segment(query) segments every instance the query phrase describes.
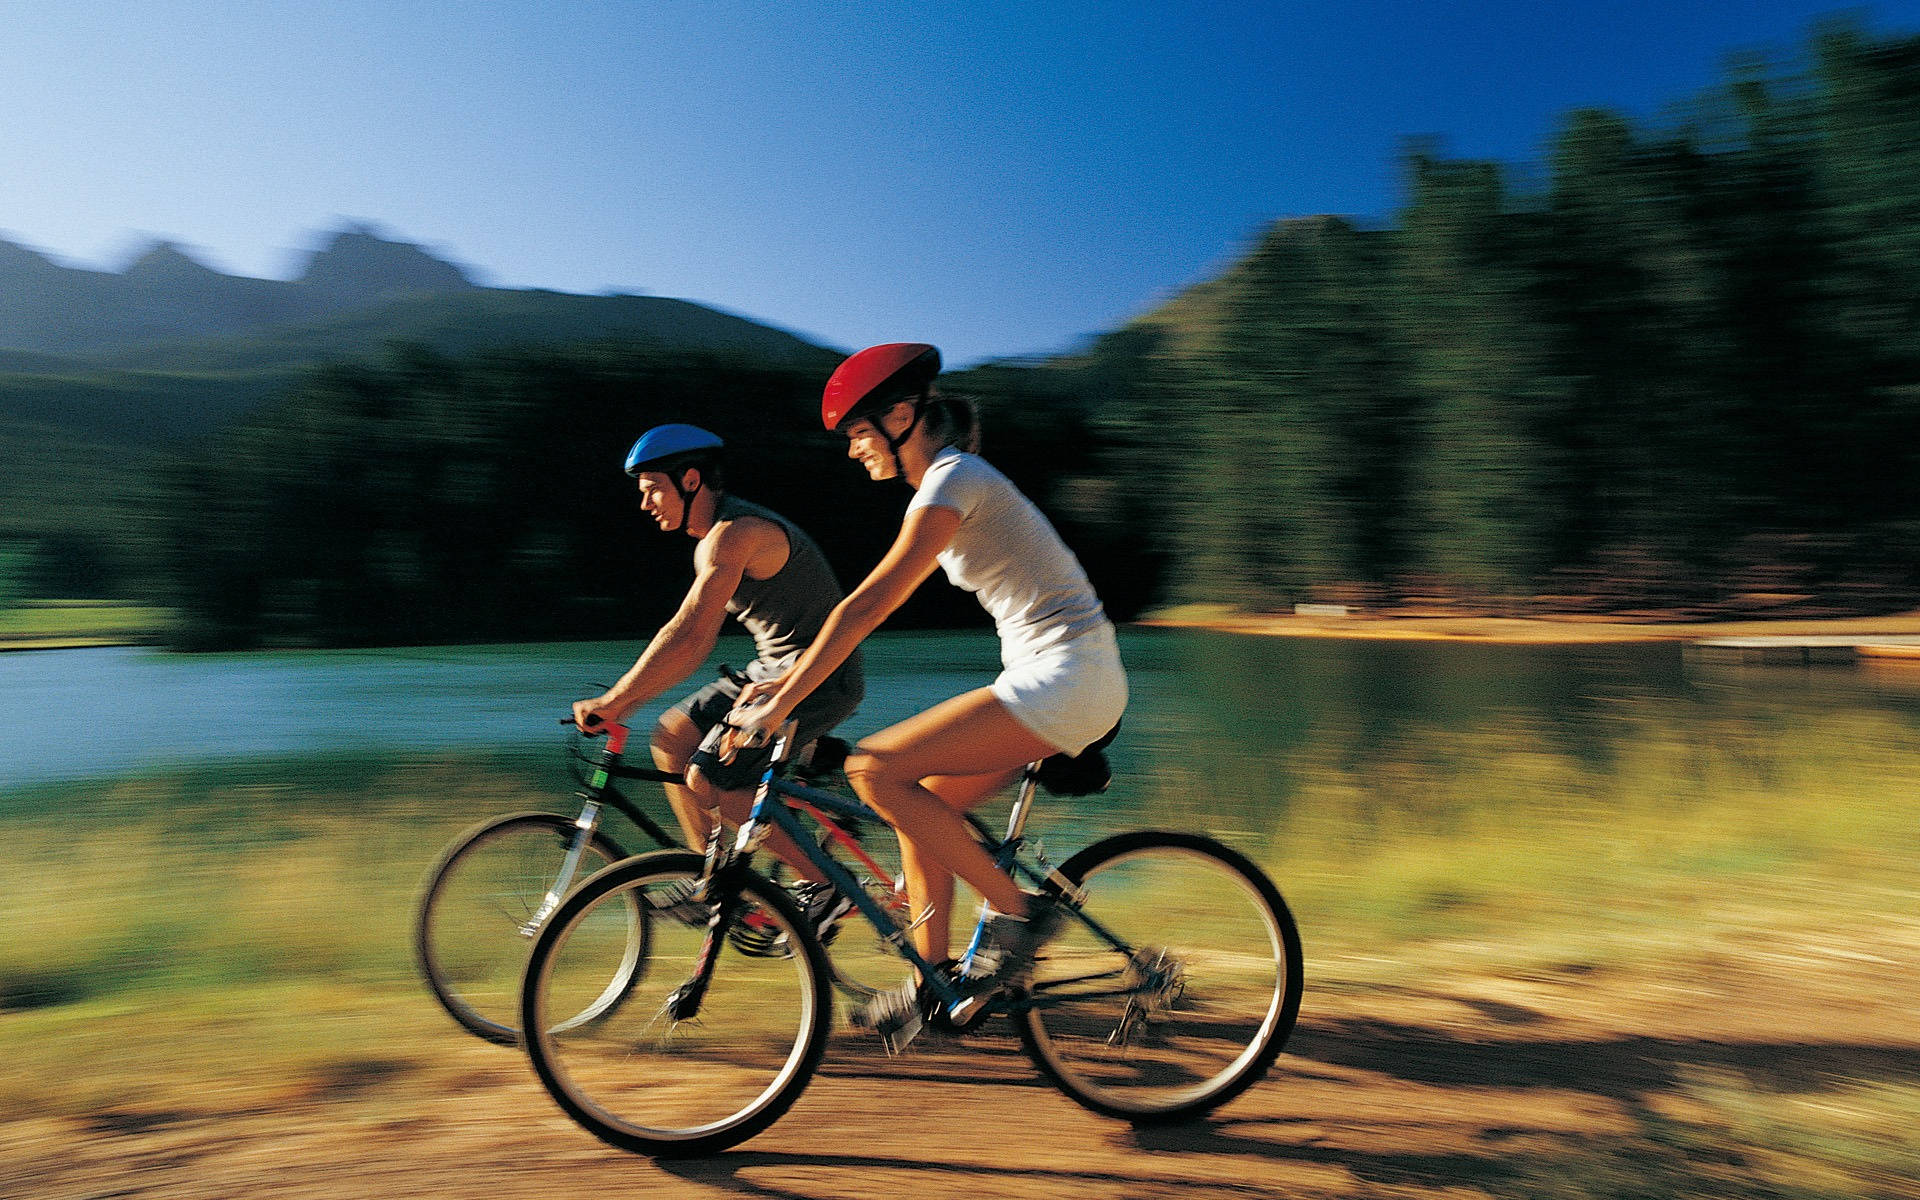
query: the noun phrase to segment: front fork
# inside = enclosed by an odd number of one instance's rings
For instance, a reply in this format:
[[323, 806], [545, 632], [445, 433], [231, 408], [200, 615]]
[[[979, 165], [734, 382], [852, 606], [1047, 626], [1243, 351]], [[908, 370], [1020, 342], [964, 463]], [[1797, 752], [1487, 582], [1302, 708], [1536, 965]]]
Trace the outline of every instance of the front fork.
[[583, 794], [583, 809], [574, 823], [574, 833], [567, 851], [550, 887], [533, 913], [519, 928], [520, 936], [534, 938], [571, 889], [585, 851], [595, 835], [603, 806], [595, 799]]
[[620, 761], [631, 732], [625, 724], [616, 722], [606, 725], [605, 732], [607, 740], [601, 759], [588, 783], [587, 789], [578, 793], [583, 809], [574, 823], [574, 835], [553, 882], [536, 909], [519, 928], [520, 935], [530, 939], [538, 933], [571, 889], [587, 846], [591, 843], [600, 821], [602, 806], [599, 797], [609, 785], [612, 773]]
[[714, 904], [690, 977], [670, 994], [663, 1007], [667, 1017], [676, 1022], [695, 1019], [711, 983], [726, 932], [741, 915], [744, 875], [749, 872], [752, 850], [764, 836], [752, 837], [756, 822], [750, 820], [741, 830], [737, 842], [730, 848], [718, 808], [710, 811], [710, 833], [696, 898]]

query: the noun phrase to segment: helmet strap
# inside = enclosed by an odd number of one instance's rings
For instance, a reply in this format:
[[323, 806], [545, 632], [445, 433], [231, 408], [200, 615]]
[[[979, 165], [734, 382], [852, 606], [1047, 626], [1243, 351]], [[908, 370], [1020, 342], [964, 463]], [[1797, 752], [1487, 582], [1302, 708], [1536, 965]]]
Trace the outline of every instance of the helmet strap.
[[[705, 483], [705, 471], [698, 468], [684, 467], [671, 476], [673, 484], [683, 503], [681, 520], [670, 532], [680, 532], [685, 531], [691, 518], [691, 507], [696, 496], [703, 490]], [[695, 470], [699, 472], [699, 479], [691, 489], [685, 487], [683, 483], [684, 476], [687, 470]]]
[[921, 422], [925, 409], [926, 397], [923, 393], [913, 398], [912, 405], [913, 416], [910, 422], [897, 437], [886, 433], [883, 425], [877, 425], [886, 441], [896, 466], [896, 477], [904, 481], [906, 477], [900, 450]]

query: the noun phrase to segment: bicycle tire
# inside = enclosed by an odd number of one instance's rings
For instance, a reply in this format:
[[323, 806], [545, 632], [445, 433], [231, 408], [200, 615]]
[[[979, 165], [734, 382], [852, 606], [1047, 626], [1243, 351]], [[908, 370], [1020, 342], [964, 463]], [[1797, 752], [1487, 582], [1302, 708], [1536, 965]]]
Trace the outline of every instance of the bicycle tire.
[[606, 868], [577, 887], [534, 940], [523, 985], [520, 1018], [530, 1059], [543, 1086], [565, 1112], [590, 1133], [615, 1147], [656, 1157], [693, 1157], [723, 1150], [762, 1132], [789, 1109], [809, 1084], [824, 1054], [832, 1015], [825, 953], [786, 891], [755, 873], [743, 873], [740, 896], [746, 911], [774, 923], [798, 953], [743, 953], [722, 935], [704, 1002], [693, 1019], [677, 1019], [667, 1011], [710, 931], [705, 918], [680, 921], [656, 914], [649, 954], [631, 998], [614, 1017], [588, 1025], [560, 1026], [550, 1016], [572, 1010], [577, 979], [589, 990], [616, 946], [601, 946], [601, 909], [623, 902], [648, 907], [647, 896], [700, 879], [703, 857], [686, 851], [662, 850], [638, 856]]
[[1144, 831], [1106, 838], [1071, 857], [1059, 870], [1084, 894], [1086, 915], [1123, 939], [1131, 954], [1123, 954], [1072, 917], [1037, 957], [1030, 992], [1012, 1013], [1023, 1046], [1041, 1073], [1076, 1102], [1093, 1111], [1139, 1124], [1172, 1123], [1205, 1114], [1239, 1095], [1267, 1074], [1292, 1032], [1302, 993], [1302, 952], [1296, 925], [1278, 889], [1249, 859], [1212, 839], [1183, 833]]
[[[575, 818], [548, 812], [520, 812], [489, 819], [467, 830], [452, 842], [430, 868], [414, 915], [413, 944], [416, 962], [436, 1001], [462, 1028], [494, 1044], [517, 1045], [521, 1037], [517, 1019], [520, 981], [533, 936], [525, 928], [543, 901], [561, 861], [576, 834]], [[635, 944], [624, 974], [610, 977], [605, 995], [578, 1019], [592, 1019], [619, 1004], [644, 951], [646, 919], [635, 917]], [[596, 830], [576, 874], [576, 882], [628, 856], [612, 838]]]

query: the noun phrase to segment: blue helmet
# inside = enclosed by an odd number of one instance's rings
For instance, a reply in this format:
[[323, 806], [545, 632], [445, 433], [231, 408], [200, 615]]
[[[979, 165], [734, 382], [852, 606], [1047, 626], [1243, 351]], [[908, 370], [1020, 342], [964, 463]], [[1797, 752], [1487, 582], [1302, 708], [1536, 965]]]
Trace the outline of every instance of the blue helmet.
[[625, 473], [630, 476], [637, 476], [648, 470], [670, 472], [670, 468], [677, 466], [676, 459], [695, 461], [714, 458], [724, 447], [723, 439], [708, 431], [688, 424], [664, 424], [647, 431], [634, 443], [625, 460]]
[[[684, 530], [691, 515], [695, 497], [706, 485], [724, 445], [723, 439], [708, 431], [688, 424], [665, 424], [649, 430], [634, 443], [626, 458], [625, 469], [627, 476], [638, 476], [646, 472], [658, 472], [667, 475], [683, 506], [676, 529]], [[684, 476], [686, 467], [698, 467], [700, 472], [693, 487], [685, 487]]]

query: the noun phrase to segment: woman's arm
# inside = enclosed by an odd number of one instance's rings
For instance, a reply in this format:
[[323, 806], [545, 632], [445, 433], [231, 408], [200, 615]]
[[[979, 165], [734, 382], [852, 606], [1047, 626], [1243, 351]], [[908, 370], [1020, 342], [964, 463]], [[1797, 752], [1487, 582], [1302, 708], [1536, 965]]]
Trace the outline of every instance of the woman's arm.
[[[897, 610], [935, 570], [939, 552], [950, 544], [961, 523], [961, 513], [948, 507], [932, 506], [910, 510], [893, 545], [867, 578], [833, 609], [815, 640], [777, 683], [750, 688], [742, 694], [739, 710], [753, 727], [771, 732], [787, 719], [795, 708], [848, 658], [860, 642]], [[771, 696], [749, 714], [742, 711], [770, 689]]]

